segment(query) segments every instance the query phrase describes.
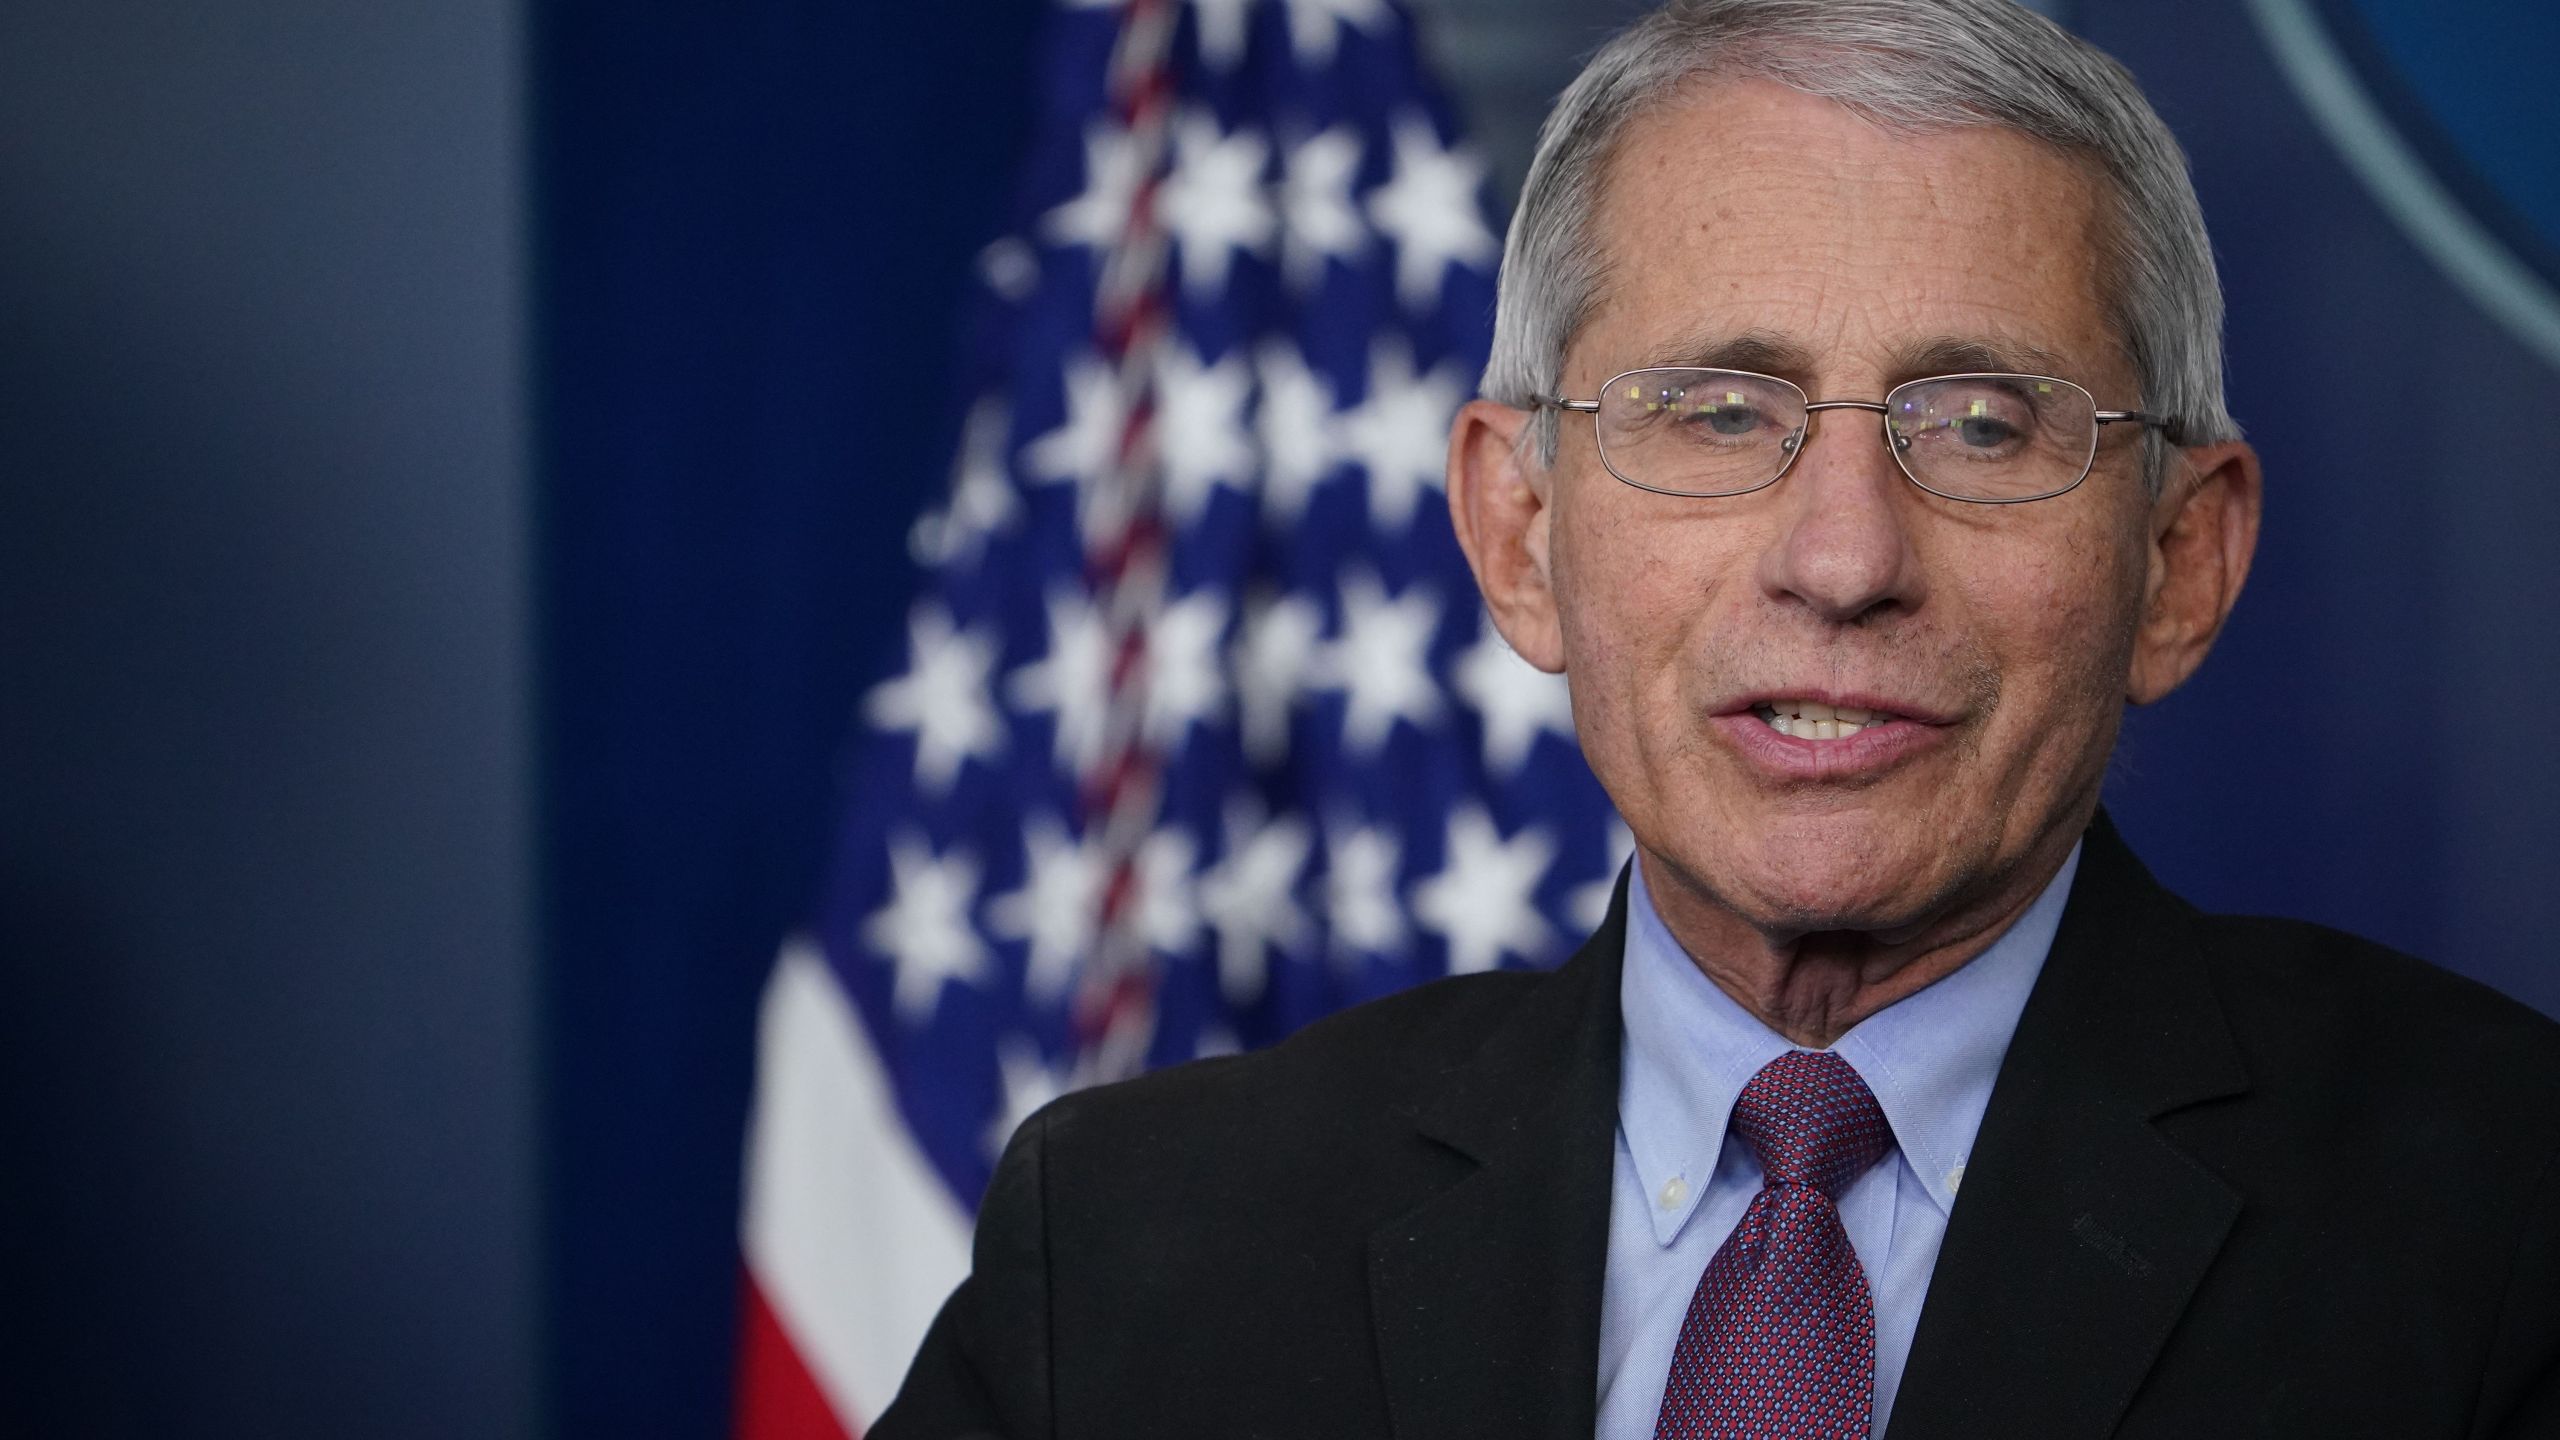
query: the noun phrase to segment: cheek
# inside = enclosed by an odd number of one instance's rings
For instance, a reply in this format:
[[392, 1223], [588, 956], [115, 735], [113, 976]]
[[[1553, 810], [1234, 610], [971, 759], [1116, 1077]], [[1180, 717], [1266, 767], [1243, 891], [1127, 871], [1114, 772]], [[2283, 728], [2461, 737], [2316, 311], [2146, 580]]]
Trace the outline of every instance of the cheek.
[[1714, 551], [1722, 532], [1696, 511], [1668, 509], [1681, 502], [1656, 501], [1612, 484], [1634, 500], [1630, 504], [1613, 495], [1578, 512], [1567, 510], [1555, 532], [1555, 577], [1568, 666], [1578, 708], [1587, 703], [1616, 707], [1664, 704], [1696, 667], [1700, 616], [1715, 604], [1735, 561]]
[[2123, 700], [2140, 603], [2144, 556], [2121, 528], [2094, 526], [2062, 543], [2045, 547], [2032, 562], [2012, 551], [2003, 564], [1976, 567], [1975, 613], [2000, 618], [1994, 642], [2005, 677], [2011, 727], [2030, 727], [2068, 749], [2113, 735], [2112, 716]]
[[1747, 609], [1752, 586], [1751, 525], [1730, 509], [1702, 511], [1698, 503], [1647, 496], [1610, 482], [1629, 499], [1609, 496], [1600, 513], [1562, 514], [1556, 532], [1560, 620], [1576, 729], [1585, 759], [1634, 825], [1642, 821], [1651, 798], [1687, 790], [1709, 741], [1708, 704], [1738, 667], [1736, 648], [1753, 630], [1736, 608]]
[[1591, 537], [1583, 527], [1560, 531], [1556, 545], [1555, 590], [1568, 685], [1577, 727], [1586, 750], [1611, 741], [1623, 731], [1618, 719], [1633, 707], [1635, 679], [1643, 668], [1639, 655], [1654, 602], [1631, 585], [1610, 582], [1608, 565], [1595, 562]]
[[1586, 494], [1561, 509], [1552, 535], [1552, 575], [1576, 728], [1587, 759], [1604, 778], [1620, 768], [1636, 740], [1634, 728], [1644, 714], [1661, 708], [1662, 697], [1652, 692], [1681, 668], [1664, 660], [1664, 651], [1676, 648], [1684, 567], [1674, 563], [1661, 544], [1663, 526], [1649, 526], [1626, 514], [1614, 495], [1591, 499]]

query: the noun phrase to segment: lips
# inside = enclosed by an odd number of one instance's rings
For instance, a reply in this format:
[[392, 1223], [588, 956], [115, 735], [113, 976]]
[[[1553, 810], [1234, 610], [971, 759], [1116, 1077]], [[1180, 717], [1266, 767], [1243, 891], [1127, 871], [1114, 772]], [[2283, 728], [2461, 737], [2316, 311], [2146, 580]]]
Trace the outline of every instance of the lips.
[[1779, 733], [1800, 739], [1826, 741], [1850, 738], [1873, 725], [1888, 724], [1894, 717], [1886, 712], [1860, 707], [1836, 706], [1813, 700], [1781, 699], [1753, 706], [1753, 713]]
[[[1800, 738], [1845, 738], [1867, 728], [1900, 720], [1928, 726], [1946, 726], [1960, 718], [1954, 711], [1922, 701], [1880, 693], [1830, 691], [1819, 689], [1788, 691], [1771, 689], [1752, 693], [1716, 707], [1717, 715], [1754, 714], [1764, 722], [1783, 721], [1782, 734], [1791, 726]], [[1811, 727], [1835, 726], [1831, 735], [1817, 734]]]
[[1792, 781], [1843, 781], [1876, 777], [1943, 740], [1958, 717], [1927, 703], [1875, 694], [1810, 692], [1768, 692], [1739, 698], [1716, 714], [1714, 722], [1748, 760], [1774, 777]]

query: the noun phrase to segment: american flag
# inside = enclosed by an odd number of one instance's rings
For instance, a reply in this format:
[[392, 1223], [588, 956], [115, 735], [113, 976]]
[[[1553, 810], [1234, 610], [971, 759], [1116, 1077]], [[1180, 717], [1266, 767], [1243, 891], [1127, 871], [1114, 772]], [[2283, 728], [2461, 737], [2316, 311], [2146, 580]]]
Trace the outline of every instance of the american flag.
[[988, 248], [969, 358], [950, 406], [967, 416], [950, 492], [910, 537], [928, 578], [910, 613], [901, 666], [866, 695], [838, 854], [813, 933], [785, 948], [765, 1000], [744, 1229], [748, 1290], [739, 1433], [748, 1440], [855, 1434], [887, 1404], [936, 1306], [965, 1273], [968, 1217], [1012, 1128], [1062, 1089], [1269, 1042], [1330, 1011], [1440, 975], [1553, 962], [1595, 925], [1628, 840], [1576, 750], [1564, 683], [1519, 661], [1485, 620], [1441, 498], [1447, 425], [1485, 359], [1499, 242], [1483, 211], [1483, 171], [1422, 72], [1409, 16], [1391, 0], [1068, 0], [1048, 21], [1037, 132], [1009, 235]]

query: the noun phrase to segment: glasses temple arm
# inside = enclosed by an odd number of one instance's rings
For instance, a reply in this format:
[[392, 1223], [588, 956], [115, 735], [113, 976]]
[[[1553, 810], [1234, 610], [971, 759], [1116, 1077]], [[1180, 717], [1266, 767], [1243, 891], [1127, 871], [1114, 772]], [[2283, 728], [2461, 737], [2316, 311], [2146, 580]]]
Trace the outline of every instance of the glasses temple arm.
[[2119, 410], [2101, 410], [2094, 413], [2094, 420], [2100, 425], [2124, 422], [2138, 423], [2146, 428], [2157, 429], [2173, 444], [2183, 444], [2182, 427], [2176, 419], [2148, 412]]

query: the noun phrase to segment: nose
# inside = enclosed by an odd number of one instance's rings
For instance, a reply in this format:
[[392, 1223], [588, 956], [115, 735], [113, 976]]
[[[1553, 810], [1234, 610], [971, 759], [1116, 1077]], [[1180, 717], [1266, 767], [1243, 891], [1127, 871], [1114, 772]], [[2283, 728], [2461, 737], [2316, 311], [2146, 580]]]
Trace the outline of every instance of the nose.
[[1777, 488], [1779, 527], [1761, 561], [1760, 580], [1770, 598], [1802, 606], [1823, 621], [1846, 625], [1917, 607], [1925, 597], [1924, 577], [1911, 528], [1919, 490], [1900, 472], [1875, 413], [1866, 407], [1828, 406], [1810, 415], [1803, 448]]

